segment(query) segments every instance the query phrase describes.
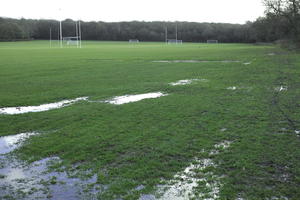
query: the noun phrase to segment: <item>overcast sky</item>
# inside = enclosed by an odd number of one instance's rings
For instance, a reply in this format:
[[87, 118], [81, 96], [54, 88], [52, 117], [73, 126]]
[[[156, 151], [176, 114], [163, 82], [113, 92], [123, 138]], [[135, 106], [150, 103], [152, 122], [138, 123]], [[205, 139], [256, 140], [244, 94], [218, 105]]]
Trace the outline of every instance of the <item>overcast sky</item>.
[[247, 21], [253, 21], [258, 17], [263, 15], [264, 8], [261, 0], [180, 0], [94, 0], [12, 0], [1, 0], [0, 9], [0, 16], [4, 17], [42, 19], [61, 19], [70, 18], [75, 20], [80, 19], [86, 21], [104, 21], [109, 22], [138, 20], [139, 21], [179, 21], [202, 22], [244, 23]]

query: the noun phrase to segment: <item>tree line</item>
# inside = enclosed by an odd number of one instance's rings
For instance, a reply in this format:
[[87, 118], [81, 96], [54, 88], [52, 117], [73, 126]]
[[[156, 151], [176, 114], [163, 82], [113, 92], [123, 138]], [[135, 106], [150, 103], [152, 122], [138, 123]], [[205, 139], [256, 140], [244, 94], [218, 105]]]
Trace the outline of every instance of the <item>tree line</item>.
[[[127, 22], [85, 22], [81, 21], [82, 39], [87, 40], [127, 41], [130, 39], [137, 39], [141, 41], [165, 41], [166, 29], [168, 34], [169, 39], [174, 39], [176, 32], [176, 25], [178, 32], [178, 39], [188, 42], [205, 42], [213, 39], [222, 42], [239, 42], [243, 43], [262, 42], [271, 42], [282, 39], [288, 39], [299, 40], [300, 24], [300, 0], [264, 0], [266, 8], [266, 12], [265, 16], [259, 18], [253, 22], [248, 22], [244, 24], [210, 23], [180, 22], [141, 22], [137, 21]], [[8, 18], [0, 18], [0, 41], [42, 39], [49, 39], [51, 34], [52, 39], [58, 39], [59, 35], [59, 21], [53, 20], [14, 19]], [[62, 21], [63, 29], [63, 36], [75, 36], [76, 27], [75, 26], [75, 21], [69, 19]]]
[[[188, 42], [204, 42], [210, 39], [215, 39], [224, 42], [250, 42], [254, 39], [249, 34], [249, 25], [210, 23], [178, 22], [141, 22], [137, 21], [127, 22], [116, 22], [112, 23], [104, 22], [81, 22], [82, 38], [84, 40], [96, 40], [119, 41], [127, 41], [130, 39], [137, 39], [141, 41], [164, 41], [166, 37], [166, 29], [169, 39], [175, 39], [176, 31], [176, 25], [177, 27], [178, 39]], [[59, 35], [59, 21], [51, 20], [13, 19], [7, 18], [0, 18], [0, 40], [18, 40], [41, 39], [49, 39], [51, 34], [52, 39], [58, 39]], [[76, 31], [75, 20], [67, 19], [62, 22], [62, 31], [64, 37], [71, 36], [75, 36]]]

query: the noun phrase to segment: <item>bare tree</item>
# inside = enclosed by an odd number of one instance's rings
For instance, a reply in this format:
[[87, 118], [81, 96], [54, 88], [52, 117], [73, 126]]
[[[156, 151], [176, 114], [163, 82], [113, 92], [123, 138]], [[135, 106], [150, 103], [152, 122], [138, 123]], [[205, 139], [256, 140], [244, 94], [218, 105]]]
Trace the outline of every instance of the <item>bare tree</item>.
[[267, 9], [266, 12], [267, 15], [273, 15], [286, 18], [289, 24], [291, 31], [291, 32], [295, 38], [300, 39], [299, 33], [300, 27], [300, 0], [263, 0], [264, 3]]

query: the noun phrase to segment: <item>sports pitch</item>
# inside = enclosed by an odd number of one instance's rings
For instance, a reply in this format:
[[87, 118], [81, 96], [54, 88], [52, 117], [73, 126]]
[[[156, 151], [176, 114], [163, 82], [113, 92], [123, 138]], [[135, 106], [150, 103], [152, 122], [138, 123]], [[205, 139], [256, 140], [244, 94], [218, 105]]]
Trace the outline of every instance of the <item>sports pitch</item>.
[[[0, 136], [16, 135], [22, 133], [33, 133], [11, 152], [0, 154], [0, 199], [30, 199], [34, 198], [63, 199], [239, 199], [300, 199], [300, 78], [300, 53], [289, 52], [272, 45], [224, 44], [207, 44], [185, 43], [181, 45], [169, 45], [162, 43], [143, 43], [83, 41], [82, 48], [69, 47], [61, 48], [54, 41], [50, 49], [48, 41], [33, 41], [29, 42], [0, 42]], [[52, 175], [42, 179], [36, 177], [32, 180], [25, 175], [13, 179], [9, 173], [14, 167], [7, 168], [8, 162], [31, 165], [38, 161], [53, 158], [57, 160], [49, 164]], [[75, 99], [84, 98], [71, 104], [39, 112], [31, 112], [16, 114], [5, 114], [3, 108], [12, 107], [17, 110], [27, 106], [36, 106]], [[70, 182], [69, 176], [75, 176], [86, 188], [80, 193], [68, 192], [63, 189]], [[135, 94], [136, 101], [117, 104], [117, 100]], [[64, 181], [60, 181], [61, 172], [69, 172]], [[140, 95], [149, 94], [162, 94], [143, 99]]]

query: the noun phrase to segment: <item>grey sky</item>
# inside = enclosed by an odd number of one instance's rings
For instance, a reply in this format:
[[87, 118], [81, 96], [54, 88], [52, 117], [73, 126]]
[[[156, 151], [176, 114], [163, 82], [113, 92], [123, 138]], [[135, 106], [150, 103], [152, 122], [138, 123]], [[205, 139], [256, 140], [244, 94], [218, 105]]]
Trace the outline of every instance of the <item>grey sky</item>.
[[64, 18], [80, 19], [86, 21], [105, 21], [109, 22], [122, 21], [130, 21], [135, 20], [142, 21], [182, 21], [205, 22], [243, 23], [249, 20], [252, 21], [258, 17], [263, 15], [264, 7], [261, 0], [187, 0], [183, 1], [175, 0], [86, 0], [82, 1], [74, 0], [1, 0], [0, 13], [2, 17], [44, 19], [66, 19]]

